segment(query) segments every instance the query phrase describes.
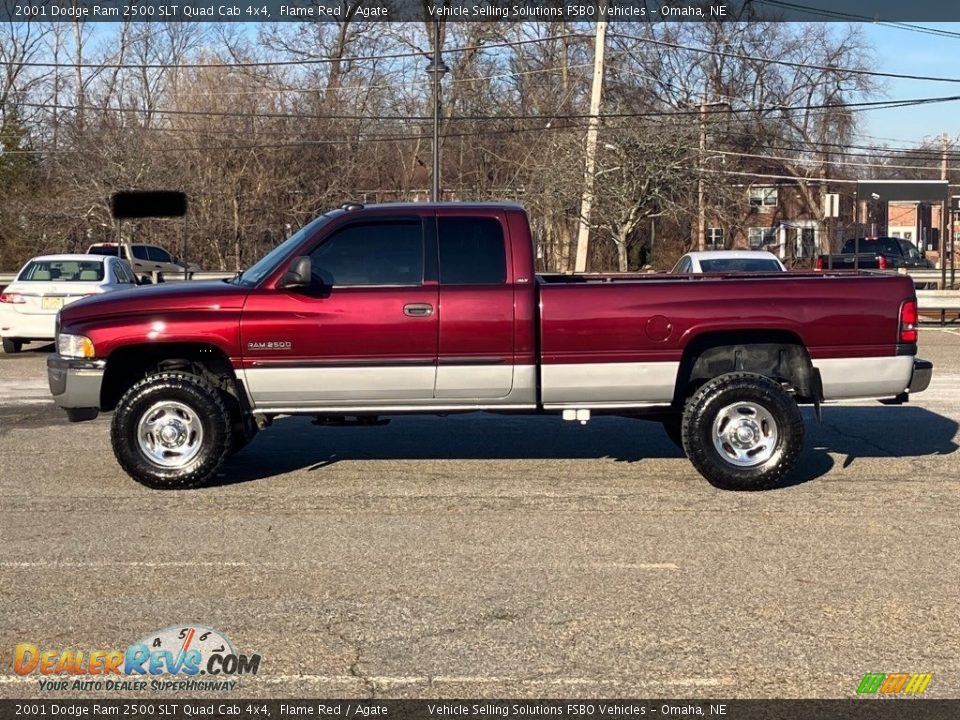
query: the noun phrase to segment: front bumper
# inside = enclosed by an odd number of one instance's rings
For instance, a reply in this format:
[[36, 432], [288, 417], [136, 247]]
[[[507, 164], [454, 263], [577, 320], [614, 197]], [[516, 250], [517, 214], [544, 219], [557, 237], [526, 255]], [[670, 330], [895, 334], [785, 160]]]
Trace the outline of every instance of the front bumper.
[[68, 419], [74, 421], [94, 419], [99, 412], [101, 387], [107, 361], [70, 358], [65, 358], [55, 354], [47, 356], [48, 384], [56, 404], [67, 411]]
[[927, 389], [931, 381], [933, 369], [933, 363], [929, 361], [915, 358], [914, 363], [913, 371], [908, 389], [909, 394], [921, 392]]

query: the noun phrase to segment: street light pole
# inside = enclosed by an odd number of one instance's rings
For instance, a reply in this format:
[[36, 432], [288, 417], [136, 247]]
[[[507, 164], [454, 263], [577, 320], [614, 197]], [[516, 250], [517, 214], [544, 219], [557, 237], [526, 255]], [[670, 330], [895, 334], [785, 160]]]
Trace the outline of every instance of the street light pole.
[[433, 22], [434, 35], [433, 42], [434, 52], [430, 63], [427, 68], [428, 75], [432, 77], [433, 91], [433, 129], [432, 146], [433, 152], [431, 198], [431, 202], [439, 202], [441, 193], [440, 188], [440, 149], [439, 140], [440, 118], [440, 99], [441, 79], [450, 69], [443, 63], [440, 45], [441, 41], [440, 26], [439, 20], [435, 18]]

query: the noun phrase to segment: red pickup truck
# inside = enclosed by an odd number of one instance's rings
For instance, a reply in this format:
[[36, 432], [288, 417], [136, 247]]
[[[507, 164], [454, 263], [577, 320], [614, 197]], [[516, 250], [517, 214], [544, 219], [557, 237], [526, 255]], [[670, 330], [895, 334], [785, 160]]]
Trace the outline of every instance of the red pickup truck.
[[805, 430], [798, 405], [851, 398], [874, 398], [898, 403], [929, 385], [933, 365], [917, 358], [917, 305], [910, 277], [831, 273], [731, 275], [536, 275], [528, 218], [521, 207], [508, 204], [391, 204], [374, 206], [349, 205], [322, 215], [231, 281], [171, 284], [83, 300], [65, 307], [58, 316], [57, 352], [48, 359], [49, 384], [55, 400], [75, 422], [112, 410], [112, 444], [120, 464], [136, 480], [155, 488], [185, 488], [205, 483], [261, 429], [282, 415], [315, 415], [319, 424], [376, 424], [381, 416], [462, 412], [553, 413], [582, 424], [600, 413], [659, 420], [703, 476], [719, 487], [755, 490], [777, 484], [799, 459]]

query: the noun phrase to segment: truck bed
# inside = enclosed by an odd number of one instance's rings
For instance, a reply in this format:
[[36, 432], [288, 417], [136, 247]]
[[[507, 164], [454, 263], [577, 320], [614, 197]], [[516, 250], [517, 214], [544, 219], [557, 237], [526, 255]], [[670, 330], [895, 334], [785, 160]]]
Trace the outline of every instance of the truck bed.
[[545, 407], [614, 406], [667, 403], [673, 400], [674, 381], [687, 350], [716, 336], [743, 342], [760, 335], [802, 345], [821, 374], [825, 399], [896, 396], [909, 384], [913, 353], [898, 346], [900, 305], [915, 295], [911, 278], [866, 272], [817, 273], [792, 273], [675, 276], [667, 274], [542, 276], [538, 284], [542, 400]]

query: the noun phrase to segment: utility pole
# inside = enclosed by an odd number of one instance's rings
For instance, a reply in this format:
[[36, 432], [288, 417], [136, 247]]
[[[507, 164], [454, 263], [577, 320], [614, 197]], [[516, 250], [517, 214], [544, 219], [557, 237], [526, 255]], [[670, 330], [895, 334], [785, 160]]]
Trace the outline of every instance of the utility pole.
[[705, 98], [701, 98], [699, 109], [699, 147], [698, 158], [697, 191], [698, 218], [697, 231], [698, 232], [696, 246], [697, 250], [705, 250], [705, 237], [706, 227], [704, 201], [704, 184], [703, 180], [704, 166], [704, 157], [706, 149], [706, 106]]
[[[941, 278], [940, 289], [946, 289], [946, 262], [948, 223], [947, 217], [949, 204], [946, 198], [942, 201], [941, 208], [941, 227], [940, 234], [939, 251], [941, 270]], [[941, 166], [941, 180], [948, 180], [948, 175], [947, 154], [950, 142], [950, 137], [944, 132], [943, 139], [943, 146]]]
[[433, 23], [433, 55], [426, 71], [432, 82], [433, 102], [433, 122], [432, 145], [433, 152], [432, 163], [431, 202], [439, 202], [441, 198], [440, 167], [440, 141], [439, 137], [441, 108], [440, 103], [441, 79], [449, 70], [442, 58], [440, 23], [438, 19], [434, 18]]
[[696, 246], [697, 250], [705, 250], [706, 222], [704, 196], [704, 183], [703, 178], [707, 136], [707, 109], [711, 107], [724, 106], [729, 104], [722, 101], [707, 102], [703, 96], [699, 105], [699, 141], [697, 187], [697, 200], [698, 216]]
[[601, 104], [604, 67], [605, 38], [608, 21], [600, 20], [597, 24], [595, 40], [594, 67], [585, 159], [584, 187], [581, 204], [574, 271], [585, 272], [589, 253], [590, 217], [594, 196], [596, 153], [600, 120], [599, 116]]

